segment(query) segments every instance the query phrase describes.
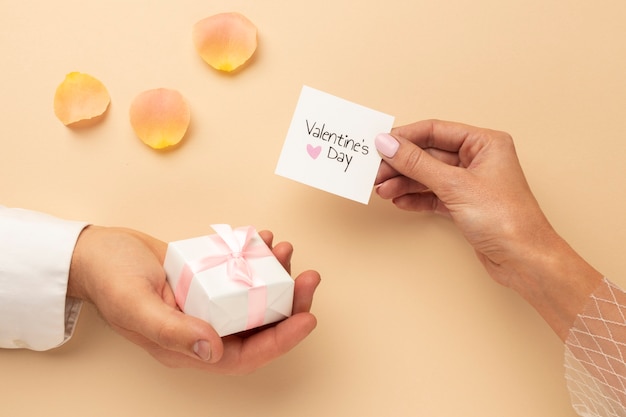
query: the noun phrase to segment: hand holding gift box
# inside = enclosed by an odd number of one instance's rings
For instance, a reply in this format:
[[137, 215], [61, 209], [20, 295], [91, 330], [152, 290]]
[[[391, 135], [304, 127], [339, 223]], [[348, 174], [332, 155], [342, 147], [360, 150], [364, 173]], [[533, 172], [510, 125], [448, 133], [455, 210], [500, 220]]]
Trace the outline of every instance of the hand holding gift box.
[[294, 282], [253, 227], [242, 227], [233, 230], [229, 225], [212, 225], [217, 234], [172, 242], [168, 246], [164, 266], [168, 280], [174, 292], [178, 305], [185, 313], [202, 319], [210, 323], [220, 336], [224, 336], [279, 321], [291, 315], [293, 302]]
[[[249, 373], [269, 363], [288, 352], [306, 338], [316, 326], [317, 320], [310, 312], [315, 291], [320, 281], [320, 274], [313, 270], [301, 272], [293, 281], [294, 286], [292, 314], [286, 319], [258, 330], [221, 337], [210, 324], [203, 320], [184, 313], [177, 307], [173, 290], [167, 281], [163, 266], [168, 244], [157, 238], [133, 229], [89, 225], [82, 230], [77, 240], [72, 257], [67, 290], [67, 295], [93, 304], [101, 316], [116, 332], [144, 349], [160, 362], [172, 368], [193, 368], [215, 373], [232, 375]], [[294, 246], [285, 241], [274, 244], [274, 236], [269, 230], [259, 232], [263, 242], [284, 268], [290, 273], [290, 263]]]

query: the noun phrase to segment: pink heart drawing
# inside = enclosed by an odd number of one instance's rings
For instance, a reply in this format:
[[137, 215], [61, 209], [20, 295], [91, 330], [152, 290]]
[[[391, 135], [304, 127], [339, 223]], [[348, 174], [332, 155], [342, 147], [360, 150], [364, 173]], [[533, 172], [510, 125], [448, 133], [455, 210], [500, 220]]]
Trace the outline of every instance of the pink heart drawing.
[[315, 147], [310, 144], [307, 144], [307, 152], [311, 158], [316, 159], [319, 155], [321, 151], [321, 146], [319, 146]]

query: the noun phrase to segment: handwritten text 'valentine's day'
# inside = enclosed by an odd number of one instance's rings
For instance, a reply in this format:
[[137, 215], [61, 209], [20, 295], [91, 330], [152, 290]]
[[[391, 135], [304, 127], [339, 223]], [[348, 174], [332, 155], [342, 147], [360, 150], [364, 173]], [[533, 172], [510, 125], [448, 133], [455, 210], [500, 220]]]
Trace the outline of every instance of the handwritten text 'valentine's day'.
[[321, 127], [316, 121], [310, 122], [305, 118], [307, 132], [309, 136], [332, 144], [328, 149], [326, 157], [335, 161], [346, 164], [343, 171], [347, 172], [354, 155], [350, 155], [348, 151], [356, 154], [369, 155], [369, 146], [362, 144], [366, 141], [362, 138], [360, 142], [353, 139], [349, 138], [348, 134], [332, 132], [326, 129], [326, 124], [322, 122]]

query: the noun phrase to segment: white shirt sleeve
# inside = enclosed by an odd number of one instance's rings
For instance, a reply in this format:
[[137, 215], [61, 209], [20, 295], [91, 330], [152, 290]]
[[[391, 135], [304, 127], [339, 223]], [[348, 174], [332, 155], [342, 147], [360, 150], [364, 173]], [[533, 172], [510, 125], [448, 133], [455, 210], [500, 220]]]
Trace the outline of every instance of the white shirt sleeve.
[[80, 300], [66, 297], [71, 258], [78, 236], [86, 224], [81, 222], [67, 221], [37, 212], [0, 206], [0, 348], [26, 348], [34, 350], [46, 350], [59, 346], [70, 338], [82, 304]]

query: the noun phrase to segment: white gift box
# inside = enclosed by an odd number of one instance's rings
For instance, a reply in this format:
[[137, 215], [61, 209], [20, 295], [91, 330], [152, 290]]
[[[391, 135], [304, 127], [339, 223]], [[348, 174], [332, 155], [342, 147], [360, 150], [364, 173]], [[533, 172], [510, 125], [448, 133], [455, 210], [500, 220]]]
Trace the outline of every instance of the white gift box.
[[292, 312], [294, 281], [275, 257], [254, 228], [250, 226], [233, 229], [227, 225], [211, 225], [217, 234], [198, 237], [169, 243], [164, 263], [164, 267], [168, 281], [174, 292], [178, 305], [185, 313], [202, 319], [210, 323], [221, 337], [278, 321], [290, 316]]

